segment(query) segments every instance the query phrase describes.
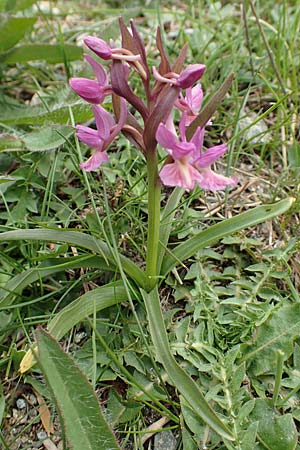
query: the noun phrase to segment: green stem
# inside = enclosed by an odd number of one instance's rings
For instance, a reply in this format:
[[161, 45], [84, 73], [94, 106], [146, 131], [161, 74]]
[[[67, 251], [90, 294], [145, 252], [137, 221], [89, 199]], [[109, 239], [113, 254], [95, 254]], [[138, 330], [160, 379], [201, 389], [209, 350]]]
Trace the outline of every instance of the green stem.
[[148, 227], [147, 250], [146, 264], [147, 288], [147, 292], [151, 291], [158, 281], [157, 264], [159, 240], [160, 228], [160, 209], [161, 187], [158, 175], [157, 158], [156, 152], [149, 152], [147, 159], [148, 187]]

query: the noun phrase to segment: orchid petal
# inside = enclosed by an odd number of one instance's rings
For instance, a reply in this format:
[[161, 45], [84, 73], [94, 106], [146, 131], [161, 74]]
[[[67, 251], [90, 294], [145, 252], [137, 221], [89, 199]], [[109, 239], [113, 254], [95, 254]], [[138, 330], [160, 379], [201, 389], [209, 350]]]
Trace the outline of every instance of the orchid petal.
[[84, 78], [71, 78], [69, 82], [70, 87], [81, 97], [88, 102], [94, 104], [98, 104], [102, 102], [105, 96], [101, 88], [101, 87], [97, 81]]
[[121, 98], [120, 101], [120, 114], [119, 119], [116, 125], [112, 128], [109, 140], [109, 144], [111, 142], [122, 129], [126, 122], [128, 112], [127, 105], [125, 99]]
[[202, 169], [200, 172], [201, 179], [197, 180], [200, 187], [206, 190], [214, 191], [221, 190], [225, 189], [228, 185], [234, 187], [237, 183], [237, 178], [231, 178], [218, 174], [214, 172], [210, 169]]
[[102, 147], [103, 143], [103, 142], [99, 137], [97, 130], [92, 129], [92, 128], [80, 125], [76, 125], [76, 134], [78, 139], [90, 147], [98, 149]]
[[84, 56], [85, 60], [89, 63], [93, 70], [99, 83], [103, 86], [106, 86], [108, 81], [107, 80], [107, 75], [104, 69], [101, 64], [94, 60], [90, 55], [86, 54], [84, 54]]
[[196, 169], [194, 169], [192, 165], [182, 163], [178, 161], [174, 161], [174, 163], [166, 164], [162, 169], [159, 174], [161, 180], [164, 185], [171, 186], [178, 186], [190, 190], [194, 188], [195, 181], [200, 181], [201, 177]]
[[185, 89], [191, 87], [195, 82], [201, 78], [205, 70], [206, 70], [206, 66], [202, 64], [192, 64], [194, 65], [190, 65], [184, 70], [183, 70], [176, 81], [176, 85], [181, 88]]
[[225, 144], [220, 144], [222, 145], [215, 146], [210, 148], [195, 161], [194, 160], [194, 165], [198, 168], [206, 168], [210, 166], [212, 164], [227, 151], [227, 145]]
[[179, 142], [178, 137], [169, 130], [165, 124], [161, 123], [160, 124], [156, 132], [156, 139], [159, 144], [163, 147], [167, 149], [173, 149], [177, 144], [178, 146]]
[[109, 137], [111, 129], [115, 124], [115, 122], [111, 114], [106, 111], [105, 109], [100, 106], [94, 106], [93, 109], [94, 114], [97, 128], [99, 136], [101, 139], [105, 140]]
[[111, 59], [112, 51], [111, 47], [103, 40], [99, 38], [91, 36], [87, 36], [84, 40], [84, 42], [90, 50], [91, 50], [97, 55], [103, 59], [106, 60]]
[[203, 98], [203, 92], [201, 84], [200, 83], [195, 86], [186, 90], [186, 101], [192, 113], [197, 114], [200, 109], [202, 104]]
[[107, 162], [109, 161], [107, 153], [104, 151], [96, 150], [88, 160], [84, 162], [80, 163], [80, 168], [88, 172], [92, 171], [98, 168], [103, 162]]
[[204, 135], [205, 129], [203, 128], [198, 127], [196, 131], [192, 137], [190, 141], [190, 142], [194, 144], [195, 148], [197, 149], [197, 153], [194, 158], [198, 158], [201, 154], [201, 150], [203, 145]]

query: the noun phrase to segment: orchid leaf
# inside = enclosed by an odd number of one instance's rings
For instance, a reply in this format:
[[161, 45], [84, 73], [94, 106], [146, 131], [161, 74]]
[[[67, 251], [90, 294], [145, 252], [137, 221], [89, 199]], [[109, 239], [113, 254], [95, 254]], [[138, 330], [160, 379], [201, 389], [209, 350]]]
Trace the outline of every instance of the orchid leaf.
[[148, 293], [142, 290], [141, 292], [145, 302], [149, 324], [151, 337], [158, 359], [162, 364], [167, 374], [173, 385], [185, 399], [196, 414], [202, 420], [221, 436], [229, 440], [233, 440], [233, 436], [231, 432], [227, 427], [215, 413], [205, 399], [199, 387], [196, 383], [177, 363], [171, 352], [162, 314], [161, 312], [159, 294], [156, 286], [152, 291]]
[[95, 268], [102, 269], [106, 271], [115, 271], [116, 269], [112, 266], [107, 265], [104, 259], [98, 256], [81, 256], [79, 257], [74, 257], [68, 258], [64, 257], [58, 258], [50, 258], [44, 261], [38, 266], [24, 271], [14, 276], [6, 283], [5, 288], [0, 288], [0, 307], [4, 308], [12, 305], [15, 300], [22, 292], [24, 288], [37, 281], [40, 279], [56, 273], [70, 269], [81, 268]]
[[37, 19], [36, 17], [10, 17], [1, 23], [0, 30], [0, 53], [2, 53], [15, 45], [23, 38], [27, 31], [30, 31]]
[[122, 281], [118, 282], [114, 282], [94, 289], [82, 295], [60, 311], [48, 324], [48, 329], [53, 337], [54, 336], [58, 341], [63, 336], [74, 326], [78, 323], [83, 321], [87, 316], [92, 315], [95, 311], [99, 311], [122, 302], [127, 301], [127, 293]]
[[47, 333], [41, 329], [37, 332], [38, 360], [47, 383], [52, 393], [67, 438], [70, 445], [73, 450], [95, 450], [104, 449], [116, 450], [120, 449], [116, 439], [113, 433], [105, 419], [94, 390], [84, 375], [71, 358], [66, 354], [55, 340]]
[[249, 227], [266, 221], [286, 212], [291, 207], [294, 202], [294, 198], [289, 197], [276, 203], [257, 207], [233, 217], [222, 221], [198, 233], [191, 238], [173, 248], [171, 252], [166, 255], [163, 261], [161, 272], [162, 276], [168, 273], [177, 265], [178, 261], [182, 262], [195, 254], [201, 249], [218, 241], [224, 237]]
[[[116, 267], [115, 259], [112, 251], [106, 243], [90, 235], [84, 233], [59, 229], [22, 229], [0, 233], [0, 241], [21, 240], [25, 240], [59, 242], [64, 242], [69, 244], [87, 249], [99, 255], [109, 264], [114, 268]], [[134, 262], [122, 255], [120, 255], [120, 259], [124, 272], [141, 286], [145, 286], [147, 281], [146, 275]]]

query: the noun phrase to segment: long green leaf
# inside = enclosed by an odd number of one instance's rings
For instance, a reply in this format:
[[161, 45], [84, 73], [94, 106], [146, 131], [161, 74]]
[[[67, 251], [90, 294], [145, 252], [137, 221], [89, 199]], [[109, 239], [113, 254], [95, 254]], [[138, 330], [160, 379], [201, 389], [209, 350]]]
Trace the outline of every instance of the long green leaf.
[[46, 44], [29, 44], [27, 45], [23, 45], [16, 47], [2, 55], [1, 54], [0, 61], [3, 64], [11, 64], [22, 63], [30, 61], [41, 60], [47, 61], [49, 63], [60, 63], [64, 62], [64, 57], [69, 61], [77, 60], [81, 59], [83, 53], [82, 48], [75, 45], [64, 45], [63, 49], [59, 44], [54, 45]]
[[120, 448], [112, 431], [108, 425], [101, 409], [94, 391], [85, 376], [70, 357], [64, 352], [56, 341], [44, 331], [40, 329], [37, 333], [38, 356], [38, 360], [45, 378], [52, 392], [69, 444], [73, 450], [118, 450]]
[[[47, 241], [52, 242], [64, 242], [74, 246], [82, 247], [98, 254], [105, 260], [115, 268], [116, 264], [114, 257], [107, 244], [99, 239], [98, 239], [82, 232], [69, 231], [61, 229], [44, 229], [40, 228], [38, 229], [23, 229], [5, 232], [0, 234], [0, 241], [21, 240]], [[120, 254], [120, 260], [125, 273], [135, 281], [142, 287], [146, 285], [147, 279], [145, 274], [136, 264], [126, 257]]]
[[[0, 27], [0, 54], [12, 47], [16, 44], [22, 39], [26, 32], [30, 30], [33, 26], [37, 19], [34, 17], [9, 17], [8, 19], [3, 21]], [[1, 61], [2, 54], [0, 59]]]
[[117, 281], [94, 289], [82, 295], [60, 311], [48, 324], [48, 328], [52, 336], [54, 336], [58, 341], [63, 336], [74, 326], [85, 319], [89, 315], [93, 314], [94, 311], [99, 311], [106, 308], [128, 300], [127, 294], [122, 281]]
[[230, 440], [234, 439], [232, 434], [225, 424], [218, 417], [207, 402], [198, 386], [195, 382], [177, 363], [171, 352], [160, 306], [160, 298], [156, 287], [149, 294], [145, 291], [141, 290], [145, 302], [149, 324], [150, 334], [157, 355], [168, 375], [172, 383], [193, 409], [196, 414], [217, 433], [226, 439]]
[[91, 118], [93, 114], [90, 105], [76, 102], [71, 102], [65, 105], [52, 107], [50, 111], [46, 112], [40, 107], [26, 107], [19, 105], [15, 105], [9, 108], [6, 104], [1, 104], [0, 115], [0, 123], [20, 125], [25, 124], [39, 125], [55, 124], [66, 124], [70, 123], [70, 109], [71, 107], [75, 122], [83, 122]]
[[238, 231], [266, 221], [286, 212], [292, 205], [295, 198], [289, 197], [274, 204], [256, 207], [251, 210], [228, 219], [224, 220], [217, 224], [211, 226], [205, 230], [200, 232], [191, 238], [173, 248], [172, 253], [165, 256], [162, 266], [161, 274], [165, 275], [171, 271], [176, 265], [178, 261], [183, 261], [194, 255], [198, 251], [203, 248], [216, 242], [226, 236], [234, 233]]
[[22, 292], [24, 288], [37, 281], [40, 279], [68, 269], [83, 268], [95, 268], [102, 269], [106, 271], [115, 271], [116, 269], [112, 265], [108, 266], [104, 259], [99, 256], [87, 256], [81, 257], [73, 257], [67, 258], [63, 257], [59, 258], [50, 258], [42, 262], [39, 266], [26, 270], [10, 279], [3, 288], [0, 288], [0, 308], [4, 308], [12, 305], [15, 300]]

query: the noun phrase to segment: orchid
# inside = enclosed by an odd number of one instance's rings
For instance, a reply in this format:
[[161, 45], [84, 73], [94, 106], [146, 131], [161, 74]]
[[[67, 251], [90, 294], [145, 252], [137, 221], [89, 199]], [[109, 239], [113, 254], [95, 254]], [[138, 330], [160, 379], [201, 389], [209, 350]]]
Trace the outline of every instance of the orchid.
[[81, 168], [88, 172], [96, 169], [104, 162], [108, 162], [108, 157], [106, 150], [125, 124], [127, 112], [125, 101], [121, 99], [120, 108], [120, 115], [118, 123], [116, 123], [113, 116], [100, 106], [93, 106], [93, 111], [95, 119], [97, 130], [85, 126], [79, 125], [76, 126], [76, 132], [78, 139], [96, 150], [87, 161], [80, 164]]
[[170, 186], [178, 186], [190, 190], [194, 188], [196, 182], [201, 188], [214, 191], [223, 189], [227, 186], [235, 186], [238, 181], [234, 178], [230, 178], [217, 174], [210, 169], [211, 165], [221, 156], [227, 151], [227, 146], [223, 144], [211, 148], [204, 153], [202, 151], [204, 133], [204, 129], [199, 127], [189, 142], [187, 142], [185, 132], [187, 117], [187, 113], [183, 113], [179, 126], [180, 134], [181, 139], [165, 125], [161, 123], [157, 129], [156, 138], [159, 144], [167, 150], [173, 161], [165, 165], [159, 173], [160, 178], [163, 184]]

